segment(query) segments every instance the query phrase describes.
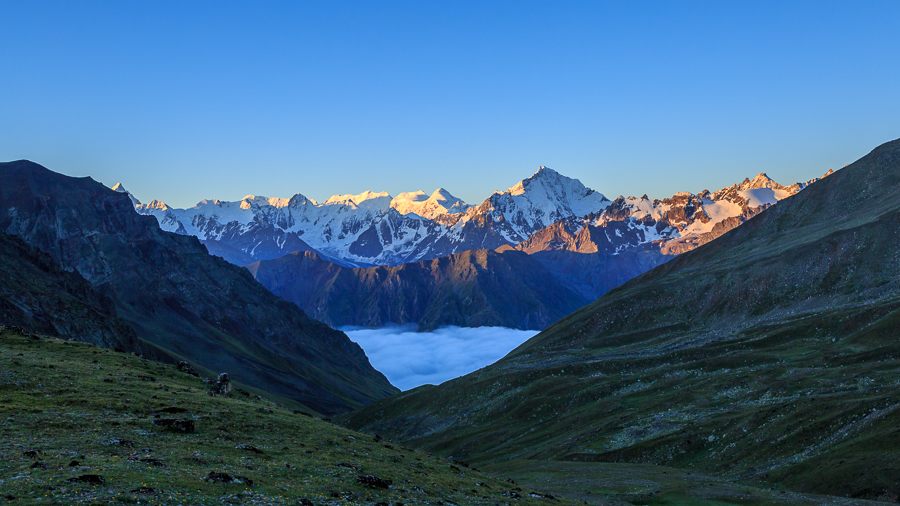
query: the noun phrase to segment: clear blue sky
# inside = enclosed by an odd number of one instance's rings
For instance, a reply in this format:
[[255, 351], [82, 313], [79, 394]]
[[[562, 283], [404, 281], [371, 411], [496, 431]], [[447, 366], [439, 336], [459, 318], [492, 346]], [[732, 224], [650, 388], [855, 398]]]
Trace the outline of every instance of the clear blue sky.
[[89, 175], [109, 185], [121, 180], [142, 201], [158, 198], [182, 208], [205, 198], [238, 199], [247, 193], [286, 197], [298, 192], [319, 200], [335, 193], [388, 190], [391, 194], [441, 186], [473, 204], [548, 165], [609, 196], [646, 193], [659, 199], [677, 192], [719, 188], [761, 171], [786, 184], [850, 163], [880, 143], [900, 137], [900, 2], [806, 2], [716, 1], [712, 2], [340, 1], [304, 2], [151, 1], [69, 2], [0, 0], [0, 64], [0, 161], [27, 158], [69, 175]]

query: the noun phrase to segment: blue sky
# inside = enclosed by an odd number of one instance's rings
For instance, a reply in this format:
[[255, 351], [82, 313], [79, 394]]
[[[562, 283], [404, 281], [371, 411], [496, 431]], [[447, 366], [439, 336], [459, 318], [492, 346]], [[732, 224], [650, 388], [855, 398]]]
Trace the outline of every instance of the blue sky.
[[0, 160], [28, 158], [68, 175], [89, 175], [109, 185], [121, 181], [142, 201], [158, 198], [182, 208], [205, 198], [238, 199], [244, 195], [289, 196], [297, 192], [320, 200], [334, 193], [430, 191], [441, 185], [472, 204], [547, 165], [605, 194], [668, 196], [676, 192], [719, 188], [761, 171], [784, 183], [807, 179], [851, 162], [883, 142], [900, 137], [899, 2], [599, 2], [384, 2], [69, 2], [0, 0], [0, 65]]

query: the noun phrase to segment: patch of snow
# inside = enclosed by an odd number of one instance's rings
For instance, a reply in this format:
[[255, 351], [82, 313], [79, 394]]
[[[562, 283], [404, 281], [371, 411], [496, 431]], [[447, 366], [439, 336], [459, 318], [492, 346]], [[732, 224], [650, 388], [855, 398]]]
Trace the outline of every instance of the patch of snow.
[[774, 190], [770, 188], [759, 188], [755, 189], [743, 190], [736, 191], [738, 195], [746, 199], [749, 207], [753, 208], [761, 206], [774, 204], [783, 198], [790, 195], [787, 194], [789, 193], [782, 190]]

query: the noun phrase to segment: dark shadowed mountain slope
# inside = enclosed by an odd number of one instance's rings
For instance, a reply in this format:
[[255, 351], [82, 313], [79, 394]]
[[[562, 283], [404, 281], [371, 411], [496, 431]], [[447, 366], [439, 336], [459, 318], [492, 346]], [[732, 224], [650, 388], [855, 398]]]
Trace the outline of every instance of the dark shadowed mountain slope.
[[553, 462], [614, 462], [651, 463], [702, 470], [732, 480], [844, 496], [896, 501], [900, 493], [896, 464], [900, 445], [900, 301], [900, 140], [880, 146], [862, 159], [773, 206], [719, 238], [631, 280], [545, 330], [492, 366], [436, 387], [422, 387], [375, 404], [352, 415], [349, 424], [486, 466], [511, 460]]
[[46, 253], [65, 269], [77, 270], [96, 290], [113, 298], [118, 314], [145, 340], [175, 358], [185, 358], [211, 370], [228, 372], [239, 381], [303, 403], [318, 411], [331, 413], [357, 407], [397, 391], [383, 376], [372, 368], [362, 350], [342, 333], [306, 316], [294, 305], [274, 295], [255, 282], [246, 270], [210, 255], [196, 238], [161, 231], [155, 218], [137, 215], [128, 196], [111, 190], [88, 178], [69, 178], [27, 161], [0, 164], [0, 230], [16, 235]]
[[244, 265], [254, 262], [253, 258], [242, 251], [219, 241], [210, 239], [199, 241], [207, 248], [208, 252], [212, 255], [218, 256], [235, 265]]
[[550, 272], [552, 276], [591, 302], [607, 291], [644, 272], [671, 259], [670, 255], [663, 253], [658, 243], [645, 243], [645, 230], [629, 226], [627, 222], [619, 221], [609, 222], [604, 227], [595, 226], [588, 219], [570, 218], [555, 223], [538, 231], [514, 248], [528, 254]]
[[114, 303], [110, 298], [95, 291], [79, 274], [63, 270], [47, 255], [26, 244], [19, 238], [0, 232], [0, 324], [20, 327], [29, 331], [108, 347], [133, 350], [148, 355], [152, 353], [151, 349], [138, 339], [133, 330], [121, 319], [117, 318]]
[[541, 329], [586, 304], [587, 300], [558, 282], [537, 262], [524, 253], [513, 251], [472, 250], [431, 260], [410, 263], [394, 267], [348, 268], [323, 260], [311, 252], [297, 252], [277, 259], [255, 262], [247, 267], [256, 279], [274, 293], [294, 302], [312, 316], [335, 326], [352, 325], [378, 326], [393, 323], [400, 324], [417, 323], [423, 331], [446, 325], [471, 326], [501, 326], [526, 329]]

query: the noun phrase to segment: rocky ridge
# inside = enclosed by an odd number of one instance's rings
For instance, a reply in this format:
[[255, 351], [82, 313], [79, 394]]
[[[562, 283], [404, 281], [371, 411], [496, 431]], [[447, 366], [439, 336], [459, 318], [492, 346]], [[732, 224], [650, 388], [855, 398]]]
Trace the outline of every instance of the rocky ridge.
[[17, 237], [0, 232], [0, 325], [19, 326], [25, 331], [103, 346], [109, 348], [128, 349], [149, 357], [154, 355], [153, 350], [140, 341], [130, 327], [118, 317], [113, 300], [96, 291], [78, 273], [65, 270], [58, 266], [50, 256], [30, 246]]
[[332, 413], [354, 408], [397, 391], [382, 375], [372, 368], [361, 348], [340, 332], [306, 316], [299, 308], [272, 294], [256, 282], [247, 271], [209, 254], [195, 237], [162, 232], [156, 219], [134, 213], [132, 201], [124, 194], [109, 189], [89, 178], [70, 178], [28, 161], [0, 163], [0, 230], [17, 237], [50, 257], [62, 269], [76, 272], [98, 292], [113, 299], [116, 313], [147, 343], [172, 360], [190, 359], [194, 364], [218, 372], [227, 371], [238, 381], [304, 404], [319, 412]]

